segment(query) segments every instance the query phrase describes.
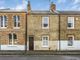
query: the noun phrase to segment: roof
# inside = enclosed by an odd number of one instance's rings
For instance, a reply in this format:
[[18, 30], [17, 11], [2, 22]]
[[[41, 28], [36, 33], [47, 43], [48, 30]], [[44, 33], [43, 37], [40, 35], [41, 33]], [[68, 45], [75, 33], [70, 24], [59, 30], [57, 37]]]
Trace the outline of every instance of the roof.
[[28, 12], [25, 10], [16, 10], [12, 9], [14, 10], [10, 9], [0, 9], [0, 13], [5, 12]]
[[[48, 14], [57, 15], [55, 14], [59, 15], [57, 14], [66, 15], [80, 15], [80, 11], [61, 11], [55, 10], [57, 11], [52, 12], [49, 10], [33, 10], [32, 9], [31, 14], [43, 14], [50, 15]], [[26, 12], [27, 14], [27, 10], [20, 10], [8, 9], [0, 9], [0, 13], [2, 13], [6, 12], [4, 13], [9, 12], [16, 12], [14, 13], [21, 12]]]
[[42, 11], [44, 10], [40, 11], [36, 10], [37, 11], [31, 11], [31, 14], [53, 14], [53, 15], [57, 14], [58, 16], [58, 14], [67, 15], [80, 15], [80, 11], [59, 11], [57, 10], [53, 12], [49, 11], [44, 11], [46, 10]]
[[31, 14], [58, 14], [58, 12], [57, 11], [53, 12], [52, 12], [48, 10], [39, 10], [41, 11], [37, 10], [33, 10], [35, 11], [31, 11]]
[[59, 14], [62, 14], [65, 15], [63, 14], [68, 15], [80, 15], [80, 11], [59, 11], [58, 10]]

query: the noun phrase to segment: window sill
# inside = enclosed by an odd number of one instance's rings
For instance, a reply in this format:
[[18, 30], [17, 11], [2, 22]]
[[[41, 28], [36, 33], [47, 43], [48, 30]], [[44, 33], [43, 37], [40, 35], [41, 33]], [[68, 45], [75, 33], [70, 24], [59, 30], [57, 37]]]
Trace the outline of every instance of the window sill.
[[74, 48], [73, 44], [72, 46], [66, 46], [69, 48]]
[[50, 46], [41, 46], [44, 48], [48, 48]]
[[8, 45], [8, 47], [16, 47], [18, 45]]
[[12, 29], [20, 29], [20, 27], [15, 27]]
[[8, 27], [0, 27], [0, 29], [6, 29]]
[[69, 28], [71, 27], [67, 27], [67, 29], [74, 29], [74, 27]]
[[49, 29], [49, 27], [42, 27], [42, 29]]

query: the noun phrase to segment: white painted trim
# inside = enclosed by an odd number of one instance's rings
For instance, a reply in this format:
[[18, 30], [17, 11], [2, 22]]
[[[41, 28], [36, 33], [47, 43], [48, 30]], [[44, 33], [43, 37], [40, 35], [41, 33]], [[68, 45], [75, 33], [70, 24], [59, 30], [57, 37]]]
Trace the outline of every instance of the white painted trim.
[[20, 27], [15, 27], [12, 29], [20, 29]]
[[0, 29], [6, 29], [8, 27], [0, 27]]
[[67, 44], [67, 40], [60, 40], [60, 49], [63, 50], [80, 50], [80, 40], [74, 40], [73, 42], [73, 46], [68, 46]]
[[1, 45], [1, 50], [25, 50], [25, 45]]

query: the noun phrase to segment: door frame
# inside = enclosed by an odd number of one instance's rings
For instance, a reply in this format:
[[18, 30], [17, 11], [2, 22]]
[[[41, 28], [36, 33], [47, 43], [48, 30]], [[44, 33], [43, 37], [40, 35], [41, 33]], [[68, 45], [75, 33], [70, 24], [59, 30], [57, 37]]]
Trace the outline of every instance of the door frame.
[[[29, 51], [33, 51], [34, 49], [34, 35], [29, 35], [28, 39], [29, 37]], [[30, 40], [30, 36], [33, 40], [31, 42]], [[30, 42], [32, 44], [32, 48], [30, 48], [31, 44], [30, 46]]]

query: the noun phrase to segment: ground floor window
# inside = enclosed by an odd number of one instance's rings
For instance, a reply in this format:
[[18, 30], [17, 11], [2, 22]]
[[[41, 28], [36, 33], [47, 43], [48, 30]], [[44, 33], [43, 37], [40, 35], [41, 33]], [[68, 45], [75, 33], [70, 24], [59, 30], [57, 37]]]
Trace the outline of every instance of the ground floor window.
[[9, 36], [9, 45], [13, 45], [17, 44], [17, 35], [14, 33], [10, 33]]
[[42, 47], [48, 47], [49, 45], [49, 36], [42, 36]]
[[68, 35], [68, 46], [73, 46], [74, 36], [72, 35]]

